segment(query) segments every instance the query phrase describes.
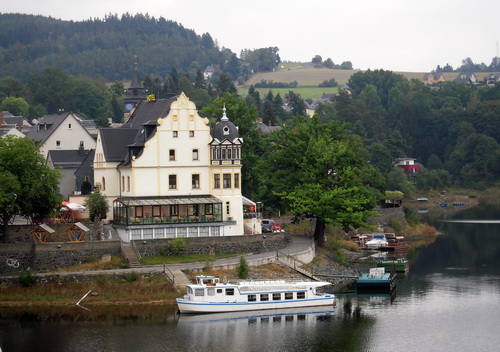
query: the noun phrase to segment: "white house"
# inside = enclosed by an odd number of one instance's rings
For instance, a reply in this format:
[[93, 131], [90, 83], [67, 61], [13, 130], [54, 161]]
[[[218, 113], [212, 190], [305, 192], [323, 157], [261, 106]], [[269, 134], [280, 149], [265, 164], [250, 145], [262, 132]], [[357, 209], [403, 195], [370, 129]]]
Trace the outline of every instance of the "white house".
[[56, 114], [46, 115], [40, 119], [36, 125], [32, 127], [26, 137], [36, 140], [40, 143], [40, 151], [44, 157], [48, 157], [48, 150], [78, 150], [82, 147], [85, 149], [94, 149], [96, 142], [89, 132], [82, 124], [82, 119], [71, 112], [65, 112], [63, 111]]
[[239, 137], [237, 128], [224, 113], [219, 123], [211, 130], [208, 119], [200, 117], [194, 104], [182, 93], [178, 96], [167, 100], [141, 101], [125, 126], [115, 129], [101, 129], [98, 136], [94, 164], [94, 174], [95, 184], [108, 199], [113, 208], [108, 215], [123, 241], [160, 238], [244, 235], [243, 200], [241, 192], [241, 149], [243, 142]]

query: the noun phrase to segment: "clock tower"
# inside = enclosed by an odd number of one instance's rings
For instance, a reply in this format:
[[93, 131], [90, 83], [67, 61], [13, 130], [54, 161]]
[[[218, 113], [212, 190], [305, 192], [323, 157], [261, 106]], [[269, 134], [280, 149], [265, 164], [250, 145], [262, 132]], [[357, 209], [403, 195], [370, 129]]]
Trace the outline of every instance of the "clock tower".
[[134, 70], [131, 83], [127, 89], [125, 93], [124, 104], [124, 109], [125, 117], [127, 117], [138, 104], [147, 97], [147, 91], [143, 86], [139, 76], [137, 65], [137, 60], [134, 63]]

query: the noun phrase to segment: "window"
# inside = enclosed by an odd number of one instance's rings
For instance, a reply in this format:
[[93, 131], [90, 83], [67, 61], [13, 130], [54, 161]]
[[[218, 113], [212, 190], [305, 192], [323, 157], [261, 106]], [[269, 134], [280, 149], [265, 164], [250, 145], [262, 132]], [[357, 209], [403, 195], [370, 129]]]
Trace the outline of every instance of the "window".
[[200, 175], [198, 174], [193, 174], [192, 177], [192, 188], [195, 189], [199, 189], [200, 187]]
[[68, 129], [72, 129], [72, 126], [70, 122], [68, 125]]
[[205, 204], [205, 215], [212, 215], [213, 213], [213, 204]]
[[161, 208], [158, 204], [157, 206], [153, 206], [152, 209], [152, 216], [156, 217], [160, 217], [161, 215]]
[[218, 174], [214, 174], [214, 188], [220, 188], [220, 175]]
[[225, 148], [221, 150], [222, 154], [221, 158], [224, 159], [226, 159], [226, 149]]
[[215, 289], [213, 288], [208, 288], [207, 291], [207, 295], [210, 296], [215, 296]]
[[84, 141], [80, 141], [79, 146], [80, 147], [84, 147]]
[[136, 206], [135, 209], [135, 217], [143, 217], [143, 207], [141, 206]]
[[293, 292], [286, 292], [285, 295], [285, 300], [293, 300]]
[[102, 177], [102, 189], [103, 191], [106, 190], [106, 182], [105, 177]]
[[256, 300], [256, 296], [255, 294], [251, 294], [249, 295], [248, 296], [248, 302], [255, 302]]
[[223, 174], [223, 188], [231, 188], [231, 174]]
[[235, 188], [239, 188], [240, 187], [239, 180], [239, 174], [234, 174], [234, 186]]
[[198, 289], [200, 288], [196, 289], [195, 290], [195, 296], [204, 296], [204, 291], [206, 290], [202, 289]]
[[169, 189], [177, 189], [177, 179], [176, 175], [169, 175]]
[[305, 299], [305, 292], [297, 292], [297, 299]]
[[193, 149], [192, 154], [193, 161], [194, 160], [199, 160], [198, 149]]
[[226, 202], [226, 214], [229, 215], [230, 215], [230, 202]]
[[233, 149], [229, 148], [227, 150], [227, 157], [228, 159], [232, 159], [232, 150]]
[[122, 176], [121, 181], [121, 187], [122, 185], [121, 190], [124, 191], [125, 191], [125, 176]]
[[169, 159], [170, 161], [174, 161], [176, 160], [175, 157], [175, 149], [170, 149], [169, 152]]
[[281, 300], [281, 293], [273, 293], [273, 300]]
[[260, 294], [260, 301], [269, 301], [269, 294]]
[[61, 147], [61, 141], [57, 140], [59, 141], [56, 141], [56, 147]]
[[194, 132], [195, 131], [191, 130], [189, 132], [189, 137], [194, 137]]
[[127, 192], [131, 191], [130, 190], [130, 176], [127, 176]]
[[233, 296], [234, 294], [234, 288], [227, 288], [226, 291], [226, 295], [229, 296]]
[[173, 138], [177, 138], [178, 136], [178, 131], [173, 131]]
[[179, 212], [178, 211], [178, 205], [170, 205], [170, 215], [173, 216], [177, 216]]

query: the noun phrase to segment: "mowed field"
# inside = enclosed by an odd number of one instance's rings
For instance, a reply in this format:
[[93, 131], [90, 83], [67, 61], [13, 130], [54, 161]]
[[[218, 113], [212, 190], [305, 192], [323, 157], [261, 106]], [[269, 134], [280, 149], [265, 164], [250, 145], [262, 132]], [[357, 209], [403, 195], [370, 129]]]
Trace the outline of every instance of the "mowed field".
[[[315, 68], [311, 66], [291, 65], [286, 65], [285, 67], [274, 72], [259, 73], [254, 75], [242, 86], [238, 88], [238, 94], [247, 94], [250, 86], [259, 83], [263, 80], [288, 83], [297, 81], [299, 85], [295, 88], [255, 88], [263, 98], [270, 89], [275, 96], [278, 92], [282, 97], [290, 90], [301, 95], [303, 99], [320, 99], [323, 93], [336, 93], [339, 89], [334, 87], [321, 88], [317, 86], [322, 82], [334, 78], [338, 83], [340, 87], [346, 84], [353, 73], [357, 72], [357, 70], [340, 70], [321, 68]], [[409, 79], [422, 79], [426, 72], [398, 72], [394, 71], [394, 73], [401, 74]], [[452, 81], [458, 76], [457, 72], [444, 73], [445, 81]], [[488, 73], [476, 73], [477, 80], [482, 82]]]

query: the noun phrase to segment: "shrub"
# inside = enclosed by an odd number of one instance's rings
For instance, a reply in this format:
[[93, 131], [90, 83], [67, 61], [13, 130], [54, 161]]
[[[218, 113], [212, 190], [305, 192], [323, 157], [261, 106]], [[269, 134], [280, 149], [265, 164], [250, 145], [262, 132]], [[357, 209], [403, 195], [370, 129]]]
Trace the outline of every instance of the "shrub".
[[395, 219], [390, 219], [389, 224], [392, 229], [397, 233], [401, 233], [403, 230], [403, 225], [399, 220]]
[[237, 268], [237, 274], [240, 279], [246, 278], [248, 276], [249, 268], [246, 259], [242, 256], [241, 255], [239, 264]]
[[97, 261], [97, 258], [96, 258], [92, 256], [89, 256], [84, 259], [84, 263], [92, 263]]
[[129, 273], [125, 273], [124, 276], [125, 281], [129, 282], [133, 282], [138, 280], [139, 278], [139, 274], [137, 272], [133, 271]]
[[410, 225], [413, 225], [419, 223], [420, 219], [420, 217], [417, 211], [414, 209], [406, 207], [404, 207], [404, 211], [406, 220]]
[[36, 283], [36, 276], [32, 270], [30, 269], [25, 270], [21, 271], [20, 276], [20, 281], [22, 286], [27, 287], [31, 286]]
[[174, 239], [169, 241], [169, 246], [171, 249], [174, 255], [176, 255], [176, 256], [181, 254], [187, 250], [187, 244], [185, 239], [183, 238], [176, 238]]

